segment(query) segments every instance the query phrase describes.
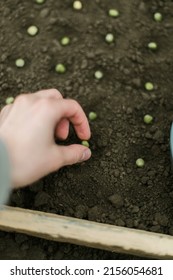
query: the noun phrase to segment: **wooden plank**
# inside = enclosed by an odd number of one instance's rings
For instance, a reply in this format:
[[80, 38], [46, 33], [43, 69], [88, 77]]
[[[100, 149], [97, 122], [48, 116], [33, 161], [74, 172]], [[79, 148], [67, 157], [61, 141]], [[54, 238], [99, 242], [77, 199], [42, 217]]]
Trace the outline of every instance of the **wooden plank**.
[[65, 242], [80, 245], [122, 253], [131, 254], [146, 257], [160, 259], [173, 259], [173, 237], [166, 235], [153, 233], [145, 231], [132, 229], [104, 224], [68, 217], [61, 216], [54, 214], [30, 210], [6, 206], [0, 210], [0, 230], [12, 232], [18, 232], [60, 242]]

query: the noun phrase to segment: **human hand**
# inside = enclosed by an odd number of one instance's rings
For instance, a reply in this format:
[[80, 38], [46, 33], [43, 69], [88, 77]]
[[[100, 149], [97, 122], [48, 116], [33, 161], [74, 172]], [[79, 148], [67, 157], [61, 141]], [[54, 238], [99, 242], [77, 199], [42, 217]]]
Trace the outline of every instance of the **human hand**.
[[67, 146], [57, 145], [55, 142], [55, 137], [62, 139], [66, 139], [69, 132], [69, 122], [71, 122], [79, 138], [87, 140], [90, 138], [91, 134], [87, 118], [81, 107], [76, 101], [68, 99], [63, 99], [62, 95], [55, 89], [51, 89], [32, 93], [19, 95], [15, 100], [13, 104], [7, 105], [3, 108], [0, 114], [0, 138], [3, 140], [7, 147], [11, 164], [12, 185], [15, 187], [25, 186], [58, 169], [66, 165], [69, 165], [89, 159], [91, 155], [91, 150], [79, 144], [75, 144]]

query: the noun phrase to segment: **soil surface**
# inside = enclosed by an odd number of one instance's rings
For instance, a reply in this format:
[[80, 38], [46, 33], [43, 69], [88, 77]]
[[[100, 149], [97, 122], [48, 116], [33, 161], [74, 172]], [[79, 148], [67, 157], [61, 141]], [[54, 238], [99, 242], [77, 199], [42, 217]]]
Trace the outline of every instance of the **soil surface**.
[[[86, 163], [65, 167], [23, 190], [19, 190], [13, 193], [10, 200], [10, 205], [64, 215], [103, 223], [173, 235], [173, 176], [171, 170], [169, 139], [170, 127], [173, 116], [173, 85], [172, 81], [173, 73], [173, 1], [149, 0], [118, 0], [114, 3], [110, 0], [92, 0], [82, 1], [84, 8], [80, 11], [74, 11], [72, 7], [73, 0], [48, 0], [42, 5], [36, 4], [34, 0], [1, 0], [0, 5], [1, 16], [0, 23], [1, 36], [0, 53], [0, 100], [1, 108], [5, 103], [5, 99], [9, 96], [16, 96], [22, 92], [32, 92], [45, 88], [58, 88], [65, 97], [76, 99], [83, 107], [87, 115], [91, 111], [97, 112], [97, 120], [90, 122], [92, 133], [90, 144], [92, 151], [92, 158]], [[0, 259], [140, 259], [137, 257], [125, 255], [68, 244], [63, 244], [19, 234], [0, 232]], [[30, 37], [26, 31], [29, 25], [37, 25], [40, 32], [34, 37]], [[56, 63], [64, 63], [68, 69], [65, 74], [58, 74], [54, 71]], [[110, 8], [117, 8], [121, 15], [117, 18], [112, 18], [107, 15]], [[20, 69], [15, 67], [15, 59], [22, 57], [26, 63], [24, 67]], [[115, 37], [114, 43], [109, 44], [104, 41], [106, 33], [113, 33]], [[61, 46], [60, 41], [63, 36], [69, 36], [71, 40], [70, 44], [65, 47]], [[158, 11], [163, 14], [163, 22], [155, 22], [152, 15]], [[145, 114], [151, 114], [154, 118], [151, 124], [145, 124], [143, 118]], [[72, 130], [66, 143], [79, 143]], [[147, 48], [148, 43], [155, 41], [158, 45], [157, 51], [152, 51]], [[105, 76], [100, 80], [96, 80], [94, 74], [96, 70], [101, 70]], [[154, 91], [146, 91], [144, 86], [146, 82], [154, 83]], [[145, 164], [143, 168], [138, 168], [135, 161], [139, 158], [144, 158]]]

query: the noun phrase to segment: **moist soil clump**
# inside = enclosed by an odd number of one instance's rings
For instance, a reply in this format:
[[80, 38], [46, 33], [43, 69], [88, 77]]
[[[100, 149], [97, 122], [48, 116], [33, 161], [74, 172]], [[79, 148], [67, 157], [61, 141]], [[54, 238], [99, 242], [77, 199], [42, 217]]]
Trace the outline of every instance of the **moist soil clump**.
[[[97, 119], [90, 122], [92, 134], [90, 145], [92, 152], [92, 158], [84, 163], [66, 167], [46, 177], [25, 189], [15, 191], [11, 196], [9, 205], [48, 212], [83, 219], [125, 227], [173, 235], [173, 178], [171, 170], [169, 139], [170, 127], [173, 117], [173, 85], [172, 81], [173, 73], [173, 39], [172, 35], [173, 17], [173, 1], [139, 0], [117, 0], [115, 4], [110, 0], [82, 1], [84, 7], [79, 11], [73, 10], [73, 1], [69, 0], [59, 1], [47, 0], [43, 5], [37, 5], [35, 1], [3, 0], [0, 3], [1, 14], [0, 27], [1, 31], [0, 58], [0, 97], [1, 107], [5, 106], [5, 99], [9, 96], [16, 97], [19, 93], [28, 92], [34, 92], [41, 89], [52, 88], [58, 88], [65, 98], [73, 98], [81, 104], [87, 115], [92, 111], [97, 113]], [[125, 255], [68, 244], [63, 244], [32, 237], [23, 234], [0, 232], [0, 259], [138, 259], [138, 257]], [[69, 136], [65, 144], [74, 143], [81, 143], [71, 128]], [[34, 37], [27, 35], [27, 28], [32, 25], [37, 26], [39, 31]], [[62, 74], [55, 73], [55, 67], [58, 63], [66, 65], [66, 72]], [[108, 11], [113, 8], [119, 10], [119, 17], [115, 18], [109, 16]], [[153, 17], [155, 12], [161, 12], [164, 19], [160, 22], [156, 22]], [[114, 36], [114, 41], [110, 44], [105, 41], [105, 35], [111, 32]], [[153, 118], [152, 124], [145, 124], [143, 119], [146, 114], [150, 114]], [[16, 68], [15, 61], [19, 58], [24, 59], [25, 65], [21, 68]], [[61, 39], [65, 36], [70, 37], [70, 43], [66, 46], [61, 46]], [[142, 158], [146, 164], [141, 168], [136, 166], [137, 158]], [[154, 86], [153, 91], [146, 91], [145, 82], [151, 82]], [[157, 50], [147, 49], [150, 42], [157, 42]], [[102, 79], [96, 80], [94, 73], [99, 70], [103, 73]]]

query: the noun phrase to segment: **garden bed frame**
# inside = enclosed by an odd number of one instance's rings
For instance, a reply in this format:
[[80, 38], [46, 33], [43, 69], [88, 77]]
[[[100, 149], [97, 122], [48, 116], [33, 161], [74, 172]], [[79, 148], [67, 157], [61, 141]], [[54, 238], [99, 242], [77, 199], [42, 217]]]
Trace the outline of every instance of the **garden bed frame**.
[[128, 254], [157, 259], [173, 259], [173, 237], [168, 235], [149, 232], [147, 231], [132, 229], [100, 223], [74, 218], [62, 216], [54, 214], [20, 208], [5, 206], [0, 211], [0, 230], [22, 233], [32, 236], [60, 242], [65, 242], [109, 251]]

